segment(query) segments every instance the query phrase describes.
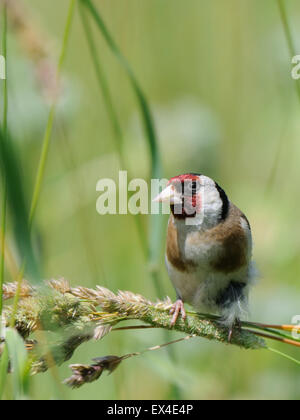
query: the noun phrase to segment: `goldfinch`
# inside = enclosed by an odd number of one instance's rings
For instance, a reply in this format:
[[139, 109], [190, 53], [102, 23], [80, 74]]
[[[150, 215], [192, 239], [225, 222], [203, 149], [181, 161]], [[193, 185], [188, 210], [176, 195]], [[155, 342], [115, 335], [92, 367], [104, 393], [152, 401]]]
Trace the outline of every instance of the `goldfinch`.
[[221, 321], [229, 330], [229, 340], [231, 339], [233, 327], [247, 311], [248, 303], [248, 292], [254, 276], [254, 271], [252, 259], [252, 238], [250, 225], [245, 215], [230, 201], [222, 188], [209, 177], [194, 173], [190, 173], [171, 178], [167, 186], [156, 198], [156, 202], [169, 202], [171, 207], [171, 213], [168, 224], [167, 234], [166, 255], [165, 259], [168, 273], [176, 291], [177, 299], [171, 310], [173, 315], [171, 325], [175, 325], [179, 314], [185, 319], [184, 301], [200, 312], [219, 314]]

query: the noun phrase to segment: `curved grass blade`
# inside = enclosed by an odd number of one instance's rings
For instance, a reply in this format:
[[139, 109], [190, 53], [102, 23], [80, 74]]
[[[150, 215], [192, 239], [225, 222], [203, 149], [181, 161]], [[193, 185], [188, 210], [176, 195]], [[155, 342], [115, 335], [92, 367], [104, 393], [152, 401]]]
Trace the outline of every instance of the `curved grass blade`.
[[[94, 66], [98, 83], [100, 87], [106, 106], [113, 130], [118, 154], [121, 168], [128, 171], [123, 151], [123, 144], [124, 138], [119, 120], [113, 102], [112, 96], [109, 87], [108, 82], [100, 62], [99, 57], [93, 35], [84, 7], [80, 1], [79, 6], [80, 14], [87, 41]], [[149, 253], [148, 246], [140, 215], [136, 215], [134, 218], [141, 245], [145, 256], [147, 259]]]
[[[6, 227], [7, 205], [7, 188], [6, 179], [4, 175], [3, 180], [2, 209], [1, 228], [1, 245], [0, 268], [0, 323], [3, 307], [3, 288], [4, 280], [5, 258], [5, 247]], [[3, 36], [2, 47], [2, 54], [4, 58], [5, 74], [5, 78], [3, 82], [3, 134], [6, 138], [7, 126], [8, 103], [7, 90], [7, 7], [6, 2], [3, 6]]]
[[[38, 167], [36, 179], [33, 194], [28, 221], [29, 219], [28, 231], [29, 237], [30, 235], [31, 229], [37, 206], [42, 186], [46, 166], [50, 143], [56, 108], [56, 102], [54, 101], [50, 109], [45, 133], [43, 141], [42, 149]], [[76, 0], [70, 0], [67, 19], [64, 34], [63, 42], [57, 70], [57, 79], [60, 76], [67, 51], [67, 47], [72, 24], [75, 5]], [[22, 278], [23, 277], [23, 273], [28, 263], [28, 259], [24, 258], [18, 278], [18, 287], [14, 303], [14, 312], [15, 314], [18, 303]], [[14, 322], [14, 317], [12, 317], [12, 327]]]
[[8, 132], [5, 136], [0, 128], [0, 164], [7, 183], [7, 193], [8, 203], [10, 210], [10, 215], [13, 223], [15, 240], [21, 259], [26, 260], [28, 277], [32, 279], [36, 284], [40, 279], [39, 272], [35, 258], [31, 240], [30, 230], [28, 220], [28, 209], [26, 203], [21, 172], [20, 171], [20, 165], [18, 157], [13, 147], [13, 142]]
[[296, 328], [296, 326], [293, 330], [292, 326], [288, 326], [266, 325], [257, 323], [247, 322], [243, 321], [245, 322], [241, 322], [241, 326], [250, 328], [267, 333], [268, 334], [275, 335], [284, 339], [291, 340], [294, 342], [298, 342], [300, 345], [300, 339], [296, 339], [291, 337], [291, 335], [289, 335], [284, 331], [291, 332]]
[[[130, 65], [123, 55], [118, 47], [99, 13], [91, 0], [80, 0], [87, 8], [94, 19], [100, 31], [107, 43], [110, 49], [126, 72], [136, 96], [140, 109], [144, 127], [145, 134], [147, 139], [151, 157], [151, 179], [160, 179], [163, 173], [161, 160], [155, 128], [149, 105], [145, 96], [138, 82]], [[152, 215], [151, 220], [149, 231], [150, 231], [148, 249], [148, 255], [150, 267], [152, 267], [152, 276], [158, 296], [162, 297], [163, 293], [163, 288], [159, 278], [158, 270], [159, 264], [159, 259], [161, 254], [162, 236], [164, 231], [163, 226], [163, 217]]]
[[[42, 186], [46, 165], [49, 149], [55, 114], [56, 110], [56, 101], [51, 106], [48, 118], [47, 125], [43, 141], [42, 151], [41, 154], [36, 178], [29, 218], [29, 223], [31, 227], [34, 218]], [[60, 76], [67, 51], [67, 47], [72, 23], [75, 5], [76, 0], [70, 0], [69, 9], [64, 33], [64, 37], [63, 41], [62, 48], [59, 60], [57, 72], [57, 79]]]
[[11, 365], [12, 374], [13, 378], [13, 387], [14, 399], [17, 400], [24, 399], [28, 393], [29, 380], [30, 370], [30, 364], [28, 358], [28, 354], [26, 350], [24, 342], [16, 330], [9, 328], [6, 331], [5, 341], [8, 351], [8, 355]]
[[300, 366], [300, 361], [288, 355], [273, 348], [268, 347], [268, 350], [279, 355]]
[[[145, 96], [137, 80], [131, 67], [123, 55], [118, 47], [99, 13], [91, 0], [79, 0], [86, 6], [107, 43], [110, 49], [125, 71], [128, 77], [136, 96], [139, 105], [145, 133], [151, 157], [151, 179], [158, 179], [162, 178], [163, 173], [161, 160], [155, 128], [149, 105]], [[158, 297], [162, 297], [165, 295], [162, 281], [159, 273], [160, 259], [162, 247], [164, 230], [163, 226], [164, 218], [158, 215], [152, 215], [150, 221], [148, 242], [143, 245], [148, 255], [148, 261], [154, 286]], [[180, 393], [178, 387], [172, 383], [172, 395], [180, 400]], [[137, 218], [137, 225], [140, 237], [143, 237], [143, 230]], [[174, 363], [174, 354], [171, 347], [169, 354]], [[168, 339], [168, 333], [166, 335]]]
[[121, 128], [113, 103], [112, 97], [109, 89], [108, 82], [105, 76], [102, 66], [100, 62], [99, 57], [93, 36], [92, 30], [90, 26], [89, 20], [87, 18], [85, 9], [82, 3], [83, 2], [79, 2], [79, 7], [80, 15], [87, 41], [94, 67], [98, 83], [101, 89], [102, 94], [107, 108], [107, 112], [110, 119], [113, 130], [120, 162], [122, 168], [126, 168], [125, 158], [124, 160], [122, 145], [123, 145], [123, 136]]
[[8, 372], [9, 361], [8, 350], [6, 345], [4, 345], [4, 347], [3, 351], [1, 355], [0, 362], [0, 401], [3, 397], [3, 396], [5, 388]]
[[245, 331], [247, 331], [251, 333], [257, 335], [255, 336], [261, 337], [265, 339], [268, 339], [291, 345], [296, 347], [300, 347], [300, 341], [294, 340], [293, 339], [289, 337], [285, 338], [281, 335], [277, 334], [273, 335], [271, 335], [271, 332], [267, 333], [263, 333], [258, 331], [254, 331], [249, 329], [245, 329]]
[[[296, 50], [294, 42], [292, 36], [290, 25], [289, 23], [285, 5], [283, 0], [277, 0], [280, 15], [285, 35], [289, 51], [290, 56], [291, 58], [295, 56], [296, 54]], [[300, 85], [299, 81], [295, 80], [295, 85], [299, 102], [300, 100]]]
[[161, 161], [159, 153], [157, 139], [152, 116], [145, 96], [135, 76], [133, 71], [128, 62], [122, 54], [107, 28], [102, 18], [91, 0], [81, 0], [84, 5], [88, 8], [110, 49], [126, 72], [128, 76], [139, 103], [144, 125], [145, 132], [150, 149], [151, 155], [152, 169], [151, 174], [153, 178], [160, 178], [162, 175], [162, 170]]

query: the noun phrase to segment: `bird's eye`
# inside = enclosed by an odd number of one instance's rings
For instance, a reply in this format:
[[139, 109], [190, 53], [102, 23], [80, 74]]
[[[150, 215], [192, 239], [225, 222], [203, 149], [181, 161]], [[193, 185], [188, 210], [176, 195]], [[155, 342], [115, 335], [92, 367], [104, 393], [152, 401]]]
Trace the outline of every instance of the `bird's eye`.
[[192, 194], [196, 194], [199, 190], [200, 186], [199, 182], [195, 181], [191, 181], [187, 183], [186, 184], [185, 186], [187, 193]]

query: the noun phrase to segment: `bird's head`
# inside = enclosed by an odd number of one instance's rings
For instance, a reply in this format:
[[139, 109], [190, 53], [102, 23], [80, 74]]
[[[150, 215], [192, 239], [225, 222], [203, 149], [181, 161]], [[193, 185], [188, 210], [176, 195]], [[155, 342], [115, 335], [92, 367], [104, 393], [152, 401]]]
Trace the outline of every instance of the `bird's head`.
[[190, 224], [197, 224], [214, 225], [226, 218], [229, 207], [229, 201], [223, 189], [214, 181], [210, 178], [206, 176], [194, 173], [190, 173], [177, 176], [170, 179], [167, 186], [155, 199], [156, 202], [169, 202], [174, 218], [180, 220], [184, 220]]

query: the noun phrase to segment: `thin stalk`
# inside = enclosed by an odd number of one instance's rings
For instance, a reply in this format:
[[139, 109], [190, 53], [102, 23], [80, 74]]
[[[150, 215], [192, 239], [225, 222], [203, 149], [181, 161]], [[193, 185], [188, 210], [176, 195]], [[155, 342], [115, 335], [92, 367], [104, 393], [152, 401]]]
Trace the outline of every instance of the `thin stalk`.
[[153, 121], [149, 106], [145, 96], [139, 84], [131, 67], [119, 49], [116, 43], [112, 37], [102, 18], [91, 0], [81, 0], [88, 9], [95, 20], [103, 36], [109, 47], [125, 71], [131, 83], [139, 104], [144, 125], [145, 131], [150, 149], [152, 160], [152, 178], [160, 178], [161, 174], [162, 174], [161, 161], [159, 153], [157, 139]]
[[[271, 326], [265, 326], [262, 324], [257, 324], [246, 322], [241, 322], [241, 324], [244, 328], [245, 327], [253, 328], [266, 333], [275, 335], [284, 339], [291, 339], [291, 336], [288, 335], [281, 332], [279, 331], [287, 331], [291, 332], [293, 331], [292, 329], [290, 330], [282, 329], [284, 328], [273, 329], [274, 327], [270, 325]], [[300, 345], [300, 339], [293, 339], [294, 342], [299, 342]], [[284, 326], [283, 326], [281, 327], [286, 327]]]
[[[283, 335], [278, 335], [282, 338], [276, 337], [275, 337], [269, 334], [265, 334], [255, 331], [251, 331], [255, 335], [270, 339], [271, 339], [282, 342], [286, 344], [289, 344], [294, 345], [298, 347], [298, 343], [300, 347], [300, 341], [299, 343], [295, 340], [291, 340], [290, 337]], [[139, 329], [160, 328], [156, 326], [150, 326], [140, 325], [138, 326], [129, 326], [125, 327], [113, 328], [112, 331], [133, 330]], [[268, 331], [270, 332], [277, 333], [274, 331]], [[250, 330], [247, 329], [247, 331], [250, 331]]]
[[[3, 193], [1, 229], [2, 229], [1, 242], [0, 272], [0, 329], [2, 329], [3, 294], [5, 262], [6, 225], [7, 207], [7, 185], [6, 176], [4, 173], [3, 184]], [[7, 142], [7, 126], [8, 104], [7, 74], [7, 5], [5, 1], [3, 5], [3, 22], [2, 45], [2, 53], [4, 57], [5, 67], [5, 76], [3, 88], [3, 140]], [[0, 365], [0, 400], [1, 400], [4, 392], [7, 376], [7, 371], [9, 363], [7, 344], [5, 344]]]
[[[145, 95], [130, 65], [120, 50], [113, 38], [104, 21], [91, 0], [80, 0], [89, 11], [111, 51], [121, 65], [128, 77], [137, 100], [140, 110], [145, 133], [151, 157], [151, 179], [160, 179], [162, 176], [162, 163], [160, 155], [155, 127], [151, 111]], [[156, 292], [159, 297], [164, 296], [163, 284], [158, 270], [163, 228], [162, 227], [162, 217], [152, 216], [149, 231], [149, 240], [144, 240], [142, 246], [150, 267], [152, 267], [151, 272], [152, 281]], [[138, 217], [136, 220], [138, 231], [141, 238], [143, 234], [140, 218]], [[174, 393], [178, 399], [180, 395], [178, 388], [174, 384]], [[175, 358], [172, 347], [170, 349], [169, 356], [174, 362]]]
[[[18, 266], [16, 259], [11, 250], [7, 241], [4, 241], [5, 249], [5, 263], [11, 279], [14, 281], [17, 279], [19, 269]], [[2, 231], [0, 231], [0, 241], [2, 241]]]
[[0, 363], [0, 400], [2, 400], [5, 388], [9, 363], [9, 359], [8, 350], [7, 346], [5, 345], [1, 356]]
[[[264, 330], [268, 330], [270, 333], [270, 330], [279, 330], [291, 332], [295, 331], [296, 333], [300, 332], [300, 327], [296, 325], [276, 325], [260, 323], [258, 322], [240, 321], [241, 326], [244, 327], [249, 327]], [[206, 319], [215, 320], [219, 320], [220, 318], [219, 316], [211, 314], [194, 312], [195, 311], [186, 311], [187, 314], [193, 316], [200, 317]], [[271, 331], [274, 332], [276, 331]]]
[[73, 372], [72, 376], [64, 381], [64, 385], [65, 384], [73, 388], [78, 388], [87, 383], [90, 383], [98, 380], [104, 370], [108, 370], [109, 373], [112, 373], [120, 364], [122, 362], [127, 359], [145, 354], [147, 352], [159, 350], [177, 343], [188, 340], [195, 337], [195, 335], [189, 335], [182, 338], [164, 343], [164, 344], [151, 347], [139, 352], [129, 353], [131, 354], [126, 354], [120, 357], [116, 356], [108, 356], [94, 359], [93, 361], [96, 362], [92, 365], [77, 365], [79, 364], [69, 366]]
[[7, 126], [8, 104], [8, 99], [7, 78], [7, 7], [6, 3], [4, 3], [3, 8], [3, 30], [2, 53], [5, 59], [5, 78], [3, 82], [4, 83], [3, 88], [3, 131], [5, 135], [7, 132]]
[[[286, 11], [284, 0], [277, 0], [280, 15], [288, 47], [290, 56], [291, 58], [295, 56], [296, 54], [296, 50], [292, 35], [291, 30]], [[300, 100], [300, 85], [298, 81], [295, 81], [295, 85], [299, 102]]]
[[295, 47], [292, 36], [289, 24], [285, 7], [284, 0], [277, 0], [278, 5], [279, 9], [280, 15], [285, 33], [290, 55], [293, 56], [295, 55]]
[[[80, 0], [81, 2], [89, 11], [111, 51], [118, 61], [126, 73], [136, 96], [140, 110], [146, 137], [151, 157], [151, 179], [158, 179], [162, 177], [162, 164], [159, 150], [157, 137], [152, 115], [147, 99], [130, 65], [121, 52], [118, 46], [114, 40], [102, 18], [91, 0]], [[151, 266], [156, 266], [157, 261], [155, 259], [157, 252], [161, 244], [161, 218], [157, 219], [154, 219], [150, 230], [151, 236], [149, 243], [143, 245], [144, 252], [147, 252], [147, 257]], [[158, 279], [158, 275], [156, 271], [156, 275], [151, 275], [157, 292], [162, 298], [161, 291], [161, 283]], [[141, 224], [139, 219], [138, 221], [138, 227], [139, 233], [141, 236]]]
[[90, 52], [91, 57], [93, 62], [97, 80], [101, 89], [113, 130], [117, 148], [119, 156], [120, 163], [122, 168], [126, 168], [125, 158], [124, 158], [122, 149], [123, 143], [123, 136], [120, 124], [118, 120], [117, 114], [114, 107], [112, 97], [109, 88], [107, 79], [101, 65], [97, 51], [91, 27], [84, 8], [81, 2], [79, 2], [79, 7], [80, 15], [86, 38]]
[[44, 135], [42, 150], [39, 162], [35, 185], [32, 200], [31, 209], [30, 207], [29, 225], [31, 229], [32, 225], [36, 210], [38, 201], [40, 195], [46, 164], [47, 159], [49, 150], [49, 147], [52, 130], [55, 112], [55, 105], [52, 105], [49, 114], [46, 128], [45, 137]]
[[293, 362], [299, 365], [300, 365], [300, 361], [286, 354], [281, 352], [276, 349], [268, 347], [268, 350], [281, 356], [287, 359], [288, 360]]
[[[114, 135], [118, 155], [121, 168], [126, 170], [127, 166], [123, 151], [124, 138], [119, 120], [116, 112], [106, 76], [104, 71], [101, 65], [91, 27], [84, 8], [81, 2], [79, 2], [79, 9], [82, 22], [91, 56], [93, 62], [98, 83], [100, 87], [111, 123]], [[145, 258], [147, 258], [149, 253], [146, 237], [140, 215], [134, 216], [137, 231]]]
[[[293, 331], [298, 332], [300, 331], [300, 327], [295, 326], [291, 325], [272, 325], [259, 323], [255, 322], [241, 321], [240, 322], [241, 327], [250, 328], [258, 330], [268, 334], [268, 337], [271, 337], [272, 334], [287, 340], [291, 340], [291, 337], [287, 335], [278, 331], [286, 331], [291, 332]], [[191, 311], [187, 311], [186, 313], [191, 316], [198, 317], [205, 319], [209, 319], [213, 321], [217, 321], [221, 318], [215, 315], [202, 313], [198, 313]], [[293, 343], [300, 343], [300, 339], [292, 339]], [[255, 334], [257, 331], [251, 331]]]
[[270, 326], [270, 328], [280, 329], [286, 331], [295, 332], [300, 333], [300, 327], [295, 325], [282, 325], [280, 326]]
[[[296, 54], [295, 44], [294, 44], [288, 19], [285, 7], [284, 0], [277, 0], [278, 7], [281, 20], [286, 39], [290, 57], [294, 57]], [[276, 172], [279, 164], [282, 149], [285, 143], [286, 135], [285, 129], [284, 129], [279, 139], [279, 140], [274, 160], [267, 183], [266, 188], [266, 193], [271, 192], [271, 188], [274, 186]], [[300, 102], [300, 86], [298, 81], [295, 81], [295, 84], [297, 95]]]
[[257, 323], [247, 323], [253, 327], [258, 327], [270, 329], [275, 329], [283, 331], [293, 332], [294, 331], [298, 333], [299, 331], [300, 333], [300, 327], [295, 325], [273, 325]]
[[[48, 154], [53, 125], [56, 109], [56, 101], [54, 101], [50, 109], [45, 133], [43, 141], [42, 150], [39, 162], [36, 179], [31, 205], [29, 217], [29, 229], [31, 230], [42, 186]], [[64, 33], [63, 42], [57, 69], [57, 80], [59, 80], [66, 55], [73, 17], [76, 0], [70, 0], [67, 18]], [[15, 315], [18, 304], [23, 276], [24, 271], [26, 267], [26, 261], [23, 261], [21, 271], [18, 280], [18, 284], [13, 306], [14, 310], [13, 312]], [[14, 325], [14, 318], [13, 316], [11, 324]]]
[[245, 329], [245, 331], [247, 331], [260, 337], [273, 340], [286, 344], [292, 345], [298, 347], [300, 347], [300, 342], [287, 338], [285, 338], [274, 336], [256, 331]]
[[[50, 143], [57, 103], [54, 101], [50, 109], [45, 134], [44, 136], [42, 150], [39, 163], [36, 179], [30, 212], [29, 221], [30, 227], [31, 227], [36, 210], [42, 186], [49, 149]], [[57, 80], [60, 77], [66, 54], [71, 28], [76, 0], [70, 0], [67, 19], [65, 28], [63, 41], [62, 48], [59, 60], [57, 72]]]
[[113, 328], [112, 331], [119, 331], [128, 330], [145, 329], [152, 329], [159, 328], [159, 327], [148, 325], [140, 325], [136, 326], [131, 326], [123, 327]]
[[130, 358], [136, 356], [140, 356], [148, 352], [153, 351], [159, 350], [168, 346], [181, 342], [189, 340], [189, 339], [197, 337], [197, 335], [193, 334], [192, 335], [188, 335], [182, 338], [176, 339], [163, 344], [150, 347], [144, 350], [139, 352], [135, 352], [130, 354], [128, 354], [122, 357], [124, 359]]
[[[7, 205], [7, 188], [6, 177], [4, 174], [3, 181], [2, 211], [1, 226], [2, 233], [1, 238], [1, 245], [0, 268], [0, 323], [1, 319], [3, 307], [3, 288], [4, 280], [5, 258], [5, 249], [6, 227]], [[7, 6], [4, 2], [3, 9], [3, 23], [2, 46], [2, 53], [4, 57], [5, 65], [5, 76], [3, 88], [3, 127], [4, 141], [6, 141], [7, 133], [7, 122], [8, 106], [7, 83]]]

